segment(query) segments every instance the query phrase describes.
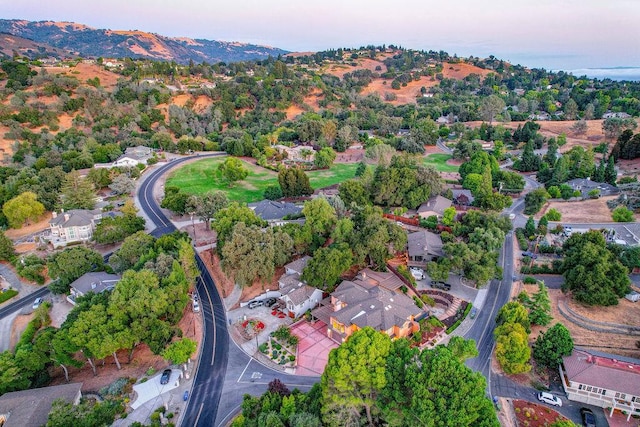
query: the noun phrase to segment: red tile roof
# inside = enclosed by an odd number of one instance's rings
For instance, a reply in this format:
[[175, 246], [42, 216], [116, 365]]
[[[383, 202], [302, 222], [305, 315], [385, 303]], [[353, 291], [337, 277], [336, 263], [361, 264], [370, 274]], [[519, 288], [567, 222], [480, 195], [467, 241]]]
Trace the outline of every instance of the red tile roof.
[[603, 389], [620, 392], [636, 396], [640, 396], [640, 364], [613, 358], [616, 356], [606, 357], [593, 355], [586, 351], [574, 349], [573, 354], [563, 358], [564, 367], [569, 381], [575, 382], [598, 387]]

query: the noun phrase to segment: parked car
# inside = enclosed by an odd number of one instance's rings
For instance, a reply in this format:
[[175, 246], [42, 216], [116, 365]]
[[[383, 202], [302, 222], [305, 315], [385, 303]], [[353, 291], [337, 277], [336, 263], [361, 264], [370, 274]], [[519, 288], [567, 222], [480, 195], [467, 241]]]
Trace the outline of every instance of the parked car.
[[249, 309], [253, 309], [262, 306], [264, 303], [264, 301], [260, 300], [253, 300], [248, 303], [248, 307]]
[[527, 251], [523, 252], [522, 251], [522, 256], [525, 257], [529, 257], [534, 260], [537, 259], [537, 254]]
[[269, 307], [273, 306], [276, 303], [277, 299], [272, 297], [273, 298], [269, 298], [264, 301], [264, 306]]
[[582, 423], [583, 427], [596, 427], [596, 418], [593, 412], [588, 408], [584, 407], [580, 409], [581, 419], [582, 417]]
[[196, 313], [200, 312], [200, 306], [198, 301], [197, 300], [193, 300], [192, 305], [193, 303], [193, 311]]
[[431, 281], [431, 286], [434, 288], [443, 290], [448, 291], [451, 289], [451, 285], [447, 283], [440, 281]]
[[172, 371], [171, 369], [165, 369], [162, 374], [160, 378], [160, 381], [161, 385], [165, 385], [169, 382]]
[[33, 304], [32, 307], [34, 310], [38, 308], [42, 303], [43, 302], [43, 298], [41, 297], [39, 297], [35, 299]]
[[411, 268], [410, 269], [411, 275], [417, 280], [423, 280], [425, 277], [424, 272], [423, 270], [418, 268], [413, 267]]
[[197, 293], [198, 292], [194, 292], [192, 295], [192, 300], [195, 301], [199, 301], [199, 297]]
[[562, 402], [560, 398], [550, 393], [546, 392], [540, 392], [537, 396], [538, 400], [545, 403], [555, 406], [561, 407], [562, 406]]
[[477, 313], [477, 309], [476, 307], [472, 307], [469, 313], [470, 318], [473, 319], [476, 317]]

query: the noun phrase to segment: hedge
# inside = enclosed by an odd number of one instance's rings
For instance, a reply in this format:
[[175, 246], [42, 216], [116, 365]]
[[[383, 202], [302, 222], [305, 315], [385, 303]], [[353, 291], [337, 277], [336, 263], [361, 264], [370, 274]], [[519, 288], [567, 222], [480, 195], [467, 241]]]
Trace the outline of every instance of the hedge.
[[449, 334], [453, 332], [462, 322], [467, 316], [473, 306], [470, 302], [465, 308], [465, 309], [461, 318], [457, 320], [457, 321], [446, 330], [446, 333]]
[[0, 293], [0, 303], [2, 303], [12, 298], [17, 295], [18, 295], [18, 291], [14, 290], [15, 289], [10, 289]]

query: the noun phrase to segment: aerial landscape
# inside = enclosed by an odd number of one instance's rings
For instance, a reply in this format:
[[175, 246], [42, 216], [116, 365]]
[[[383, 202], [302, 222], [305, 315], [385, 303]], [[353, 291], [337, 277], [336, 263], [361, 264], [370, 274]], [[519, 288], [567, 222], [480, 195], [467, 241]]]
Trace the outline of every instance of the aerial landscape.
[[221, 426], [244, 427], [394, 426], [505, 426], [509, 427], [640, 426], [640, 148], [640, 47], [632, 30], [640, 16], [640, 4], [625, 0], [554, 3], [526, 0], [517, 5], [459, 0], [445, 4], [412, 1], [397, 6], [355, 1], [310, 5], [283, 0], [214, 6], [188, 0], [160, 5], [145, 0], [94, 5], [68, 0], [54, 6], [28, 0], [3, 4], [0, 20], [0, 426]]

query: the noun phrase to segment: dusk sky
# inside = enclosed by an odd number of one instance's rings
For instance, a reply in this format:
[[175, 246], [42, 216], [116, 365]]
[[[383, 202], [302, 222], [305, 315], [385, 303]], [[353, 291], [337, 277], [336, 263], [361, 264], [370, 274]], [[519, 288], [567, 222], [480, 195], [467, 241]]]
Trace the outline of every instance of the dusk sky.
[[485, 57], [490, 55], [527, 66], [566, 70], [589, 67], [640, 66], [640, 0], [439, 0], [406, 0], [396, 1], [364, 0], [234, 0], [230, 1], [160, 0], [0, 0], [1, 18], [11, 19], [72, 21], [98, 28], [121, 30], [136, 29], [165, 35], [264, 44], [292, 51], [315, 51], [341, 47], [392, 44], [414, 49], [441, 50], [460, 55]]

